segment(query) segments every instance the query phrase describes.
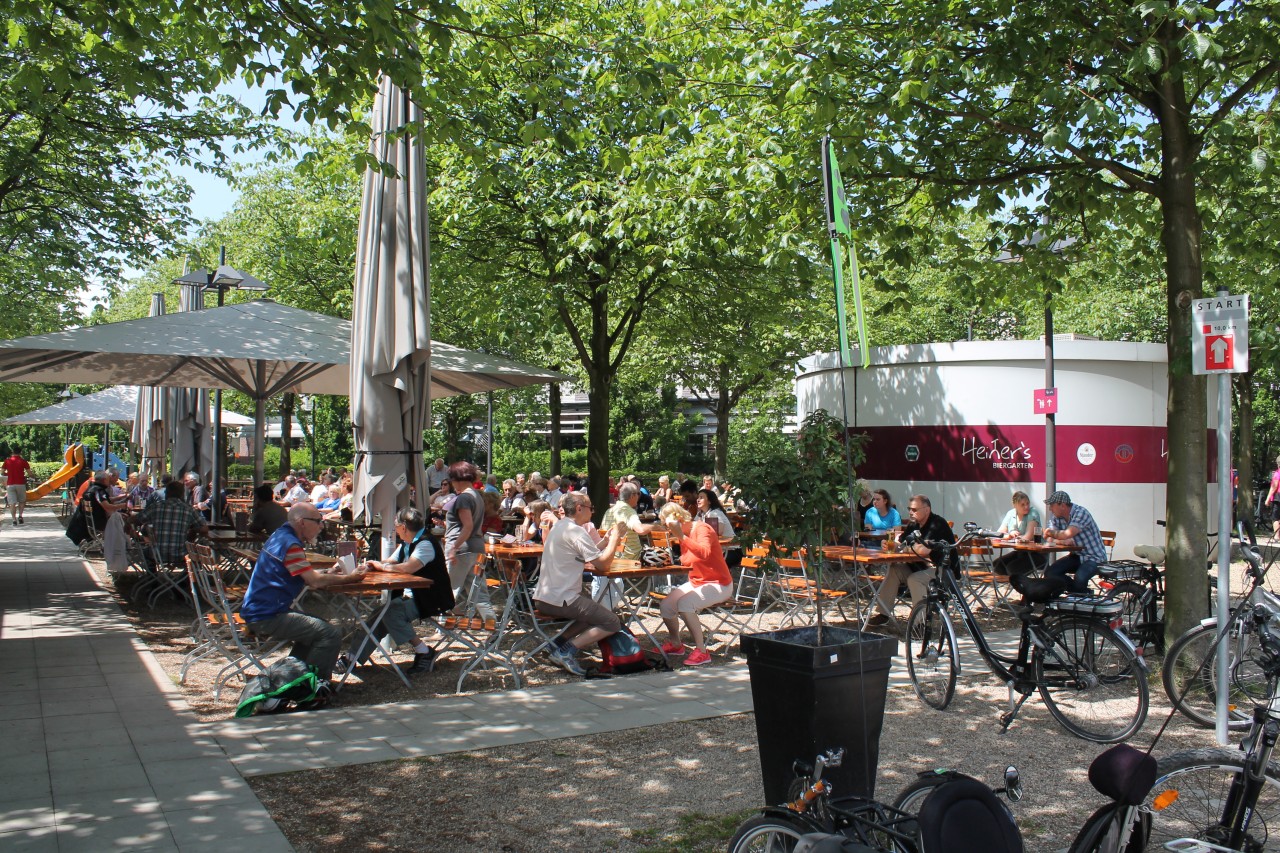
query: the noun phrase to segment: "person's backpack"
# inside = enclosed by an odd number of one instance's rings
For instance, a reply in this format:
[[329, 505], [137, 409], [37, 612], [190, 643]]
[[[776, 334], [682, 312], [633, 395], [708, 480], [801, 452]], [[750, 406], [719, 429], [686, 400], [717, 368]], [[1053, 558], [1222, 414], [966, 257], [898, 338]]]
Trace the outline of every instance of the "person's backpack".
[[654, 667], [633, 635], [624, 629], [600, 641], [599, 645], [602, 661], [599, 673], [623, 675], [650, 670]]
[[247, 680], [235, 712], [236, 719], [260, 713], [277, 713], [285, 710], [293, 703], [300, 705], [325, 701], [329, 696], [330, 690], [328, 684], [320, 679], [315, 668], [292, 656], [288, 656], [270, 665], [264, 672]]

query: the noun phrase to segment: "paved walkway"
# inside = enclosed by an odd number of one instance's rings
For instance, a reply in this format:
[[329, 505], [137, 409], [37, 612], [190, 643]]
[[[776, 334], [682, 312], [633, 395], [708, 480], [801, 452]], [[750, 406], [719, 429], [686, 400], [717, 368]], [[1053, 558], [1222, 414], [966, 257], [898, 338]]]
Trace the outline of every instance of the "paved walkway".
[[[244, 777], [453, 752], [740, 713], [752, 708], [745, 665], [695, 669], [510, 691], [291, 715], [202, 723], [75, 551], [49, 508], [29, 509], [25, 526], [0, 529], [0, 730], [0, 849], [52, 851], [223, 851], [240, 847], [262, 853], [292, 849], [247, 784]], [[894, 666], [890, 684], [906, 686], [905, 668]], [[966, 673], [981, 665], [966, 642]]]

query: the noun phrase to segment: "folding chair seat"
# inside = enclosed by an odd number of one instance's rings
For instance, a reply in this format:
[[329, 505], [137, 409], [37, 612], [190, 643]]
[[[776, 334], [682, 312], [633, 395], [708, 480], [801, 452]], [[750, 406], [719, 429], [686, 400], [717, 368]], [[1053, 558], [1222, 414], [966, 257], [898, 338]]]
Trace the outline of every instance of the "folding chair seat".
[[190, 544], [188, 548], [187, 573], [195, 615], [192, 630], [195, 646], [184, 658], [180, 671], [180, 683], [184, 683], [188, 670], [195, 662], [220, 654], [227, 662], [215, 676], [215, 700], [219, 697], [223, 685], [234, 676], [242, 676], [252, 669], [261, 670], [266, 668], [264, 660], [283, 648], [288, 642], [259, 637], [248, 632], [243, 619], [236, 608], [226, 597], [217, 560], [209, 546]]
[[1113, 559], [1113, 555], [1117, 533], [1114, 531], [1100, 530], [1099, 533], [1106, 552], [1106, 560], [1109, 561]]
[[843, 609], [842, 602], [848, 595], [847, 591], [820, 587], [816, 581], [809, 576], [803, 560], [798, 558], [780, 557], [774, 560], [778, 567], [776, 576], [770, 582], [777, 591], [780, 598], [788, 608], [783, 617], [783, 624], [788, 624], [802, 611], [811, 605], [815, 608], [832, 601], [840, 611], [842, 618], [848, 618]]

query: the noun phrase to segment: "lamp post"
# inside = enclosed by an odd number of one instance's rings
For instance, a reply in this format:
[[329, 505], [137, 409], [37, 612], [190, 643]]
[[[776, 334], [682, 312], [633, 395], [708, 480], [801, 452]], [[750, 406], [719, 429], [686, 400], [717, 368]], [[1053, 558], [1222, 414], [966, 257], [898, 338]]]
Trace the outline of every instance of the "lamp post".
[[[175, 279], [174, 283], [184, 286], [199, 287], [203, 292], [217, 291], [218, 307], [223, 307], [226, 291], [232, 289], [248, 290], [261, 292], [269, 289], [266, 284], [252, 276], [226, 265], [226, 251], [224, 245], [220, 250], [219, 265], [213, 273], [201, 268]], [[221, 484], [224, 474], [222, 470], [223, 452], [221, 426], [222, 405], [221, 400], [222, 388], [215, 388], [213, 405], [214, 413], [214, 452], [212, 477], [211, 516], [213, 523], [221, 521]]]

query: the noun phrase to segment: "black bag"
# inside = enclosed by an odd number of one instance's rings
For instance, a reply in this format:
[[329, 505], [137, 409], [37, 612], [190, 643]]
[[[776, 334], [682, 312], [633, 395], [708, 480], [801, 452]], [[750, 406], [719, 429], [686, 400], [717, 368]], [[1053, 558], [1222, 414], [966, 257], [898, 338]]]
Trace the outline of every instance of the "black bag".
[[329, 685], [320, 679], [314, 666], [309, 666], [296, 657], [288, 656], [272, 664], [262, 673], [248, 680], [243, 690], [234, 717], [241, 718], [261, 713], [277, 713], [285, 710], [293, 703], [301, 704], [314, 702], [329, 697]]
[[70, 518], [65, 534], [77, 547], [84, 541], [89, 538], [85, 514], [82, 506], [78, 506]]

